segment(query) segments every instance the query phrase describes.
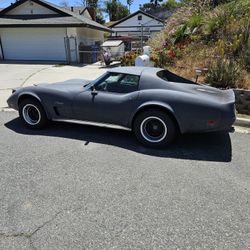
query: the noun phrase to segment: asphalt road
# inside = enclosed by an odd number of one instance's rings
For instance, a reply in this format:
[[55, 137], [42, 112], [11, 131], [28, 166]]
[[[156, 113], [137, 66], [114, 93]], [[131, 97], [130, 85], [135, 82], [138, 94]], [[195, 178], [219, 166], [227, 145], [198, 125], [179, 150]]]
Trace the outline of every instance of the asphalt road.
[[42, 131], [30, 131], [21, 124], [15, 112], [0, 112], [0, 249], [146, 249], [250, 249], [250, 135], [238, 133], [218, 133], [194, 135], [187, 135], [179, 139], [171, 148], [163, 150], [150, 150], [139, 145], [130, 132], [88, 126], [69, 124], [54, 124]]

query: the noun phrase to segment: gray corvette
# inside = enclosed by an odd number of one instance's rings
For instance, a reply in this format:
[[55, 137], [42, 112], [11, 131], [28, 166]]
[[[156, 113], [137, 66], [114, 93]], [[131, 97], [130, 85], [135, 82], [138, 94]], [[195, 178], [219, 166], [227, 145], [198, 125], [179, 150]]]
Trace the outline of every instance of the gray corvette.
[[173, 141], [177, 133], [202, 132], [225, 130], [231, 127], [235, 120], [235, 98], [232, 90], [220, 90], [207, 86], [197, 84], [191, 81], [178, 76], [169, 71], [158, 68], [136, 67], [121, 67], [109, 70], [100, 77], [94, 81], [74, 80], [61, 83], [49, 84], [41, 84], [22, 88], [14, 89], [12, 94], [7, 101], [10, 107], [19, 111], [20, 117], [27, 126], [31, 128], [41, 128], [45, 126], [49, 120], [64, 121], [88, 121], [97, 123], [114, 124], [129, 128], [133, 131], [139, 141], [146, 145], [154, 147], [166, 146]]

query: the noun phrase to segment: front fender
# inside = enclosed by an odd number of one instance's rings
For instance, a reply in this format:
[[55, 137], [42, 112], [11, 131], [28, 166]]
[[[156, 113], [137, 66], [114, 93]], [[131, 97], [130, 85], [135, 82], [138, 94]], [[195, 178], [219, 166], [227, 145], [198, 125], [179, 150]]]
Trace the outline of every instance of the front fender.
[[16, 104], [17, 108], [16, 108], [18, 111], [18, 103], [20, 99], [21, 98], [28, 97], [26, 98], [31, 97], [32, 97], [39, 101], [43, 107], [46, 114], [49, 120], [50, 118], [51, 120], [51, 115], [48, 111], [47, 107], [46, 106], [43, 102], [41, 98], [35, 93], [31, 91], [25, 91], [20, 93], [19, 92]]
[[26, 91], [25, 92], [21, 92], [18, 96], [18, 100], [24, 96], [31, 96], [37, 99], [37, 100], [41, 102], [41, 98], [36, 94], [32, 92]]

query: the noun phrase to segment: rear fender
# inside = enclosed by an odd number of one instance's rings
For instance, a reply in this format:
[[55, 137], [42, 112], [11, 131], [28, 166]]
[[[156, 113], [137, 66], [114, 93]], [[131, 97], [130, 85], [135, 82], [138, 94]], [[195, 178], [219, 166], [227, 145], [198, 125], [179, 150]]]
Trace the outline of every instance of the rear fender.
[[130, 128], [132, 128], [134, 119], [138, 113], [145, 109], [150, 108], [159, 108], [164, 110], [168, 112], [173, 116], [176, 121], [177, 125], [181, 131], [180, 123], [179, 122], [172, 107], [165, 103], [155, 101], [152, 101], [141, 104], [139, 107], [138, 107], [131, 117], [130, 116], [129, 124], [128, 124]]

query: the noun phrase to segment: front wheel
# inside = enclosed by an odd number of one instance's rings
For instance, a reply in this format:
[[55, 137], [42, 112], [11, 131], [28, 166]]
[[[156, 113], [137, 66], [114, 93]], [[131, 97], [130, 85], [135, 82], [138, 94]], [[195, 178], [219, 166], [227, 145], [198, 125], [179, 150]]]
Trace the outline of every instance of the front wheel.
[[48, 120], [45, 112], [43, 107], [40, 102], [34, 99], [30, 98], [26, 99], [24, 99], [19, 105], [19, 115], [22, 120], [25, 124], [27, 126], [31, 128], [38, 129], [42, 128], [46, 125]]
[[138, 140], [142, 143], [147, 146], [154, 147], [163, 147], [171, 144], [174, 139], [176, 135], [176, 128], [175, 123], [172, 118], [166, 113], [162, 111], [158, 110], [148, 110], [139, 114], [135, 119], [133, 127], [133, 130]]

